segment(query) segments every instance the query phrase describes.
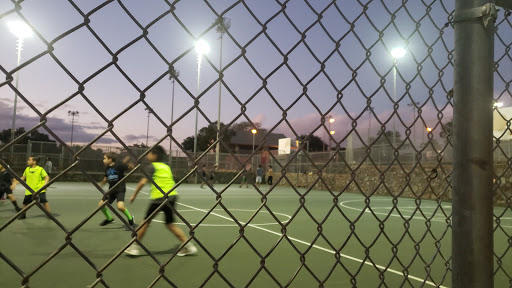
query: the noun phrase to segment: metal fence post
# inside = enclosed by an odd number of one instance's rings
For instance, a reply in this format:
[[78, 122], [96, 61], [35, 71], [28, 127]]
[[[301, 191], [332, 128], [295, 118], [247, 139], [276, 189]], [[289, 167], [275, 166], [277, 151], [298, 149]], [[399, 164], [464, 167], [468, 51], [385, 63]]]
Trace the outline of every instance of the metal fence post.
[[454, 288], [493, 287], [493, 213], [492, 209], [493, 143], [492, 125], [494, 48], [494, 19], [492, 19], [494, 5], [482, 0], [463, 1], [457, 0], [454, 17], [455, 36], [454, 81], [454, 125], [453, 178], [452, 263], [452, 282]]

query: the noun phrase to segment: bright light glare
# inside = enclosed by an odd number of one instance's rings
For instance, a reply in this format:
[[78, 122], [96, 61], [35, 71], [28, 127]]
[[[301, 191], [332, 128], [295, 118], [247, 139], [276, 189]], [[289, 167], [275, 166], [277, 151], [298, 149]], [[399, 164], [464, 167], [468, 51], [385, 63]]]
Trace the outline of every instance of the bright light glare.
[[334, 118], [330, 118], [329, 121], [331, 123], [335, 122], [335, 119]]
[[200, 55], [203, 55], [209, 53], [210, 49], [209, 45], [208, 44], [205, 40], [200, 40], [196, 42], [195, 47], [196, 52]]
[[432, 128], [428, 127], [425, 129], [429, 132], [433, 131], [432, 130]]
[[255, 133], [256, 135], [257, 131], [256, 129], [252, 129], [251, 131], [254, 135]]
[[34, 34], [33, 33], [31, 29], [25, 22], [21, 21], [14, 21], [8, 23], [8, 26], [11, 32], [12, 33], [17, 37], [22, 39], [30, 37]]
[[335, 134], [335, 131], [330, 131], [331, 136], [332, 135]]
[[394, 48], [391, 52], [392, 57], [396, 59], [403, 57], [406, 53], [406, 50], [400, 47], [398, 48]]
[[501, 102], [498, 102], [494, 103], [493, 107], [494, 105], [494, 107], [498, 107], [498, 108], [503, 106], [503, 103]]

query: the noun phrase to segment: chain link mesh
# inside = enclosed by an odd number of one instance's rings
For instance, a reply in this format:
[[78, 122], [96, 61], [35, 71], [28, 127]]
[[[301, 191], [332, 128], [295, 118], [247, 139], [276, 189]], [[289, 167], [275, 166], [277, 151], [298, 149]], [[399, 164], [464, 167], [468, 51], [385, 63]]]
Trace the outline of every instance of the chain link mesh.
[[[411, 2], [371, 1], [367, 3], [359, 1], [224, 1], [196, 1], [184, 11], [183, 1], [162, 1], [158, 16], [131, 8], [129, 1], [104, 1], [98, 5], [81, 1], [61, 1], [73, 7], [75, 24], [57, 36], [45, 37], [28, 2], [12, 0], [0, 15], [0, 19], [18, 17], [30, 26], [44, 47], [34, 56], [24, 60], [16, 67], [10, 70], [0, 62], [0, 69], [5, 78], [0, 87], [14, 93], [41, 121], [13, 141], [0, 148], [0, 153], [7, 154], [13, 146], [32, 132], [42, 128], [63, 147], [72, 158], [44, 188], [50, 186], [71, 171], [79, 171], [107, 199], [112, 189], [105, 191], [99, 187], [81, 159], [84, 151], [109, 134], [140, 164], [147, 152], [137, 154], [114, 128], [121, 119], [134, 116], [129, 111], [142, 106], [148, 110], [165, 132], [159, 134], [158, 144], [169, 140], [194, 164], [177, 183], [176, 188], [199, 175], [198, 164], [206, 161], [215, 145], [194, 157], [172, 133], [175, 128], [190, 120], [196, 110], [208, 126], [217, 122], [203, 103], [220, 82], [228, 98], [241, 109], [219, 133], [223, 135], [236, 121], [247, 121], [256, 127], [254, 116], [257, 102], [264, 98], [269, 112], [283, 115], [268, 130], [267, 135], [285, 129], [297, 139], [301, 138], [301, 123], [291, 119], [304, 111], [296, 107], [303, 106], [316, 115], [309, 135], [326, 135], [334, 150], [319, 155], [308, 151], [303, 141], [291, 155], [268, 154], [278, 176], [268, 191], [256, 189], [260, 199], [256, 211], [248, 221], [241, 222], [223, 200], [228, 188], [217, 190], [210, 186], [216, 200], [198, 223], [192, 224], [177, 210], [177, 215], [185, 224], [190, 237], [212, 261], [211, 271], [201, 286], [218, 277], [229, 287], [235, 286], [221, 268], [221, 261], [232, 253], [236, 244], [241, 242], [261, 260], [246, 286], [257, 286], [257, 279], [264, 274], [278, 287], [300, 286], [298, 272], [309, 274], [322, 288], [335, 273], [345, 273], [353, 287], [359, 286], [365, 265], [372, 266], [379, 279], [374, 286], [391, 287], [386, 272], [398, 270], [400, 287], [448, 286], [451, 275], [451, 252], [447, 245], [451, 231], [451, 210], [444, 205], [451, 197], [451, 134], [453, 55], [453, 1], [415, 1]], [[169, 59], [161, 41], [152, 36], [160, 25], [171, 23], [182, 37], [195, 40], [216, 32], [218, 21], [198, 27], [192, 8], [203, 11], [209, 18], [232, 17], [232, 25], [246, 25], [244, 30], [226, 29], [223, 38], [231, 47], [222, 71], [207, 55], [203, 58], [204, 69], [218, 76], [202, 81], [204, 87], [196, 93], [195, 85], [174, 74], [187, 58], [196, 57], [192, 47], [169, 41], [183, 50]], [[97, 264], [73, 242], [73, 235], [104, 206], [99, 207], [74, 227], [66, 227], [36, 200], [1, 226], [1, 233], [22, 213], [32, 209], [41, 209], [65, 234], [65, 241], [41, 263], [25, 270], [14, 260], [0, 252], [0, 257], [23, 279], [21, 285], [27, 288], [33, 276], [67, 248], [72, 248], [95, 272], [95, 280], [90, 287], [111, 286], [103, 275], [115, 263], [130, 244], [136, 241], [155, 263], [154, 278], [149, 287], [162, 283], [179, 286], [163, 272], [176, 255], [163, 262], [148, 248], [134, 237], [130, 242], [119, 243], [119, 249], [107, 263]], [[512, 207], [509, 140], [495, 135], [495, 201], [502, 209], [495, 216], [495, 239], [509, 243], [494, 251], [495, 275], [512, 287], [510, 227], [505, 227], [502, 220]], [[72, 83], [73, 93], [44, 111], [14, 83], [15, 74], [41, 62], [47, 63], [48, 57]], [[49, 126], [48, 117], [54, 112], [79, 102], [86, 104], [106, 127], [78, 151], [66, 144], [61, 133]], [[512, 65], [510, 11], [502, 8], [496, 23], [495, 102], [509, 102]], [[223, 210], [239, 229], [231, 245], [219, 256], [209, 251], [206, 238], [196, 237], [195, 232], [216, 209]], [[111, 110], [100, 107], [97, 97], [89, 87], [111, 69], [118, 72], [136, 99]], [[94, 41], [103, 51], [101, 67], [88, 74], [91, 66], [83, 69], [70, 66], [60, 50], [84, 30], [88, 32], [87, 41]], [[171, 123], [166, 120], [168, 115], [159, 108], [151, 89], [170, 78], [188, 97]], [[248, 228], [265, 229], [251, 224], [260, 211], [268, 212], [280, 228], [273, 248], [267, 252], [256, 247], [246, 235]], [[289, 186], [297, 198], [298, 203], [288, 222], [283, 224], [268, 199], [277, 185]], [[293, 271], [286, 280], [266, 263], [279, 243], [287, 243], [294, 252]], [[151, 68], [144, 79], [134, 79], [126, 61], [132, 50], [150, 52], [162, 64]], [[106, 33], [107, 27], [94, 24], [101, 15], [127, 20], [117, 24], [131, 27], [128, 41], [112, 44]], [[327, 271], [319, 274], [311, 262], [306, 261], [309, 251], [320, 243], [324, 244], [336, 259]], [[288, 231], [295, 219], [306, 217], [317, 229], [305, 250]], [[325, 190], [333, 198], [322, 216], [309, 211], [307, 203], [313, 189]], [[220, 143], [232, 158], [237, 172], [226, 188], [247, 172], [244, 168], [254, 158], [240, 157], [221, 136]], [[347, 214], [347, 208], [340, 205], [341, 199], [348, 192], [364, 196], [364, 204], [357, 218]], [[324, 224], [336, 218], [347, 231], [345, 239], [331, 239], [323, 230]], [[407, 45], [410, 64], [402, 64], [388, 56], [398, 39]], [[374, 219], [373, 241], [368, 242], [357, 229], [362, 217], [370, 213]], [[356, 242], [364, 255], [356, 269], [346, 264], [345, 250]], [[335, 113], [346, 120], [344, 130], [332, 135], [328, 116]], [[235, 84], [243, 68], [255, 80], [246, 91], [240, 91]], [[382, 195], [389, 196], [391, 209], [384, 214], [371, 205]], [[386, 264], [371, 257], [380, 244], [390, 249]], [[390, 233], [388, 222], [393, 214], [397, 214], [403, 230]], [[424, 210], [423, 201], [433, 199], [437, 204], [433, 212]], [[128, 226], [116, 208], [105, 202], [105, 206]], [[404, 210], [398, 203], [407, 197], [413, 206]], [[269, 149], [257, 143], [253, 157]], [[38, 192], [33, 190], [16, 175], [16, 179], [36, 197]], [[411, 275], [411, 269], [422, 266], [424, 275]], [[510, 128], [510, 115], [496, 111]], [[424, 253], [422, 246], [435, 246], [435, 253]], [[421, 228], [410, 222], [415, 218], [423, 221]], [[417, 128], [421, 128], [422, 142], [418, 141]], [[318, 95], [320, 85], [329, 93]], [[445, 224], [442, 229], [432, 224], [439, 221]], [[134, 61], [133, 65], [146, 69], [145, 65]], [[349, 150], [351, 143], [360, 143], [358, 147]], [[285, 34], [291, 35], [286, 41], [281, 37]], [[270, 65], [261, 64], [265, 57]], [[137, 50], [141, 45], [149, 50]], [[405, 248], [407, 255], [398, 252]]]

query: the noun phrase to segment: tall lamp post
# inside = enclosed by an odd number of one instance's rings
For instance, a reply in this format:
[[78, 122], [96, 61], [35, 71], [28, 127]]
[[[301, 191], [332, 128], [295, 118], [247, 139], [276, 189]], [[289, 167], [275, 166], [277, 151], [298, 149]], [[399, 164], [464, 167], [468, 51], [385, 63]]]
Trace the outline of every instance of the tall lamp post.
[[[421, 103], [414, 101], [411, 103], [409, 103], [406, 105], [413, 108], [413, 123], [416, 121], [416, 107]], [[416, 140], [416, 131], [415, 126], [417, 126], [413, 124], [413, 137], [413, 141], [411, 141], [413, 146]]]
[[[328, 125], [330, 135], [333, 135], [335, 132], [331, 130], [331, 123], [335, 122], [335, 120], [331, 115], [327, 116], [329, 117], [329, 127]], [[331, 136], [329, 136], [329, 144], [328, 151], [332, 150], [331, 149]]]
[[[25, 38], [29, 38], [33, 35], [32, 31], [28, 25], [24, 22], [20, 21], [16, 21], [14, 22], [9, 22], [8, 25], [11, 32], [13, 34], [17, 37], [17, 67], [19, 66], [21, 58], [21, 53], [23, 46], [23, 42]], [[16, 121], [17, 103], [17, 98], [18, 94], [15, 91], [14, 100], [13, 117], [12, 121], [11, 138], [11, 142], [13, 142], [15, 138]], [[17, 91], [18, 90], [19, 78], [19, 69], [16, 73], [16, 81], [15, 85]], [[14, 152], [14, 144], [11, 148], [11, 156]]]
[[79, 116], [79, 111], [68, 111], [68, 116], [71, 116], [72, 118], [71, 136], [70, 142], [71, 142], [70, 146], [73, 147], [73, 139], [74, 123], [74, 118]]
[[368, 110], [369, 123], [368, 124], [368, 139], [367, 141], [369, 147], [370, 144], [371, 127], [371, 112], [373, 111], [374, 107], [372, 106], [370, 106]]
[[229, 18], [219, 17], [216, 21], [217, 25], [216, 30], [217, 33], [220, 33], [220, 54], [219, 77], [219, 97], [218, 110], [217, 133], [216, 156], [216, 161], [217, 167], [219, 167], [220, 155], [220, 145], [219, 138], [221, 110], [221, 100], [222, 76], [221, 78], [222, 72], [222, 66], [223, 36], [228, 29], [230, 28], [231, 24]]
[[[200, 91], [200, 71], [202, 59], [203, 55], [208, 53], [210, 50], [210, 48], [207, 42], [203, 40], [198, 40], [195, 45], [195, 49], [198, 55], [198, 65], [197, 86], [197, 92], [196, 99], [198, 99]], [[197, 148], [197, 141], [198, 119], [198, 107], [196, 106], [195, 126], [194, 147], [193, 155], [195, 159], [196, 158]]]
[[[394, 61], [393, 68], [393, 107], [396, 103], [396, 75], [397, 71], [396, 67], [398, 59], [402, 57], [406, 54], [406, 50], [400, 47], [398, 48], [394, 48], [391, 52]], [[396, 116], [394, 116], [393, 119], [393, 133], [392, 140], [393, 148], [397, 147], [396, 146]], [[394, 108], [393, 111], [394, 113]]]
[[[175, 81], [179, 76], [179, 71], [174, 69], [171, 70], [171, 74], [169, 78], [171, 81], [172, 79], [172, 89], [171, 108], [171, 125], [173, 121], [173, 119], [174, 101]], [[169, 165], [173, 164], [172, 163], [172, 137], [170, 139], [169, 162]], [[171, 135], [172, 136], [172, 132]]]
[[[254, 154], [255, 148], [255, 136], [257, 132], [257, 130], [256, 129], [252, 129], [251, 131], [253, 135], [252, 148], [252, 154]], [[251, 157], [252, 160], [251, 160], [253, 167], [254, 165], [254, 157]]]
[[149, 132], [149, 126], [150, 116], [153, 112], [154, 111], [150, 108], [146, 107], [145, 110], [146, 110], [148, 114], [147, 127], [146, 143], [146, 147], [150, 147], [148, 146]]
[[256, 129], [252, 129], [251, 131], [253, 135], [252, 151], [254, 154], [255, 148], [255, 136], [257, 132], [257, 131]]

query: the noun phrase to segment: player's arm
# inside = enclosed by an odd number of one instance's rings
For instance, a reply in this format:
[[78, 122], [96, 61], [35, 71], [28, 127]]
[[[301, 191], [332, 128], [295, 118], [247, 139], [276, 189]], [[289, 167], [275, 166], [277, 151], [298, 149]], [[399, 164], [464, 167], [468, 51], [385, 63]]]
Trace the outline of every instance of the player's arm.
[[130, 197], [129, 201], [132, 202], [134, 201], [138, 194], [145, 184], [147, 184], [148, 180], [146, 178], [142, 178], [138, 183], [136, 188], [135, 189], [134, 194]]
[[128, 170], [132, 170], [135, 166], [135, 165], [131, 160], [130, 156], [127, 156], [123, 158], [122, 162], [126, 165]]
[[9, 187], [11, 191], [14, 191], [17, 184], [18, 183], [20, 183], [15, 179], [17, 178], [12, 178], [11, 182], [11, 186]]
[[102, 187], [106, 184], [107, 180], [107, 178], [105, 177], [97, 184], [101, 187]]

